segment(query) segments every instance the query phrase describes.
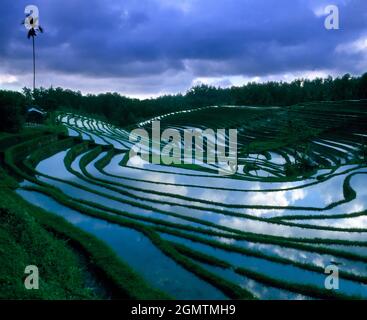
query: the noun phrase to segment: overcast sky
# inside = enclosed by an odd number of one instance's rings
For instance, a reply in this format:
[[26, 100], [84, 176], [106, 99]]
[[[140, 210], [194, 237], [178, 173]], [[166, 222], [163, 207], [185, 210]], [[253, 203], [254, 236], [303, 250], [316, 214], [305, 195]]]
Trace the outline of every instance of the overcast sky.
[[[133, 0], [1, 0], [0, 39], [0, 88], [20, 90], [23, 86], [32, 86], [32, 42], [26, 38], [26, 29], [20, 23], [24, 16], [24, 7], [29, 4], [38, 5], [40, 12], [40, 23], [46, 32], [36, 38], [38, 73], [37, 84], [47, 87], [51, 85], [80, 90], [84, 93], [115, 91], [134, 97], [148, 97], [168, 93], [184, 92], [194, 84], [203, 83], [224, 86], [239, 85], [252, 81], [284, 80], [289, 81], [297, 77], [336, 76], [348, 72], [357, 76], [367, 71], [367, 0]], [[329, 4], [338, 5], [340, 12], [340, 30], [326, 30], [324, 26], [325, 15], [324, 8]]]

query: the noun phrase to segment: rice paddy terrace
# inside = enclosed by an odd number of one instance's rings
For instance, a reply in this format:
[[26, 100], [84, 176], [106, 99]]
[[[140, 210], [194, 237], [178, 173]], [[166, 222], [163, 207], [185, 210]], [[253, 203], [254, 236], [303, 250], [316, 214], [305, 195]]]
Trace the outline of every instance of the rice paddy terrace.
[[[0, 141], [4, 151], [7, 169], [22, 180], [17, 191], [25, 200], [67, 220], [71, 224], [103, 241], [151, 287], [173, 298], [184, 299], [290, 299], [367, 298], [367, 148], [367, 101], [347, 101], [316, 103], [286, 107], [210, 107], [163, 115], [154, 120], [160, 120], [162, 129], [171, 128], [182, 130], [189, 128], [238, 128], [238, 165], [236, 174], [229, 176], [219, 176], [214, 166], [198, 163], [194, 165], [162, 165], [146, 163], [139, 156], [129, 159], [128, 155], [132, 146], [128, 131], [98, 120], [71, 114], [58, 114], [57, 119], [67, 130], [68, 134], [53, 133], [25, 136]], [[339, 290], [327, 290], [324, 285], [325, 266], [338, 265], [340, 279]], [[149, 129], [151, 120], [137, 125]]]

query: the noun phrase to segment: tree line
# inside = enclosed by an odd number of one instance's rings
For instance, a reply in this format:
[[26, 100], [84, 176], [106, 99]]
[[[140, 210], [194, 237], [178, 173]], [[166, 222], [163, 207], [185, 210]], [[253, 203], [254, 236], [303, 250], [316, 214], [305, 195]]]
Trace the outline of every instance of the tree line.
[[123, 96], [117, 93], [91, 94], [84, 95], [79, 91], [60, 88], [41, 88], [33, 90], [24, 88], [22, 93], [11, 91], [0, 91], [0, 131], [17, 131], [21, 127], [26, 111], [25, 106], [37, 106], [48, 112], [60, 110], [95, 116], [109, 121], [120, 126], [126, 126], [159, 115], [175, 111], [213, 105], [245, 105], [266, 106], [270, 105], [285, 106], [304, 102], [319, 101], [331, 101], [355, 99], [367, 99], [367, 73], [359, 77], [353, 77], [349, 74], [335, 78], [317, 78], [313, 80], [303, 79], [298, 79], [289, 83], [285, 82], [249, 83], [245, 85], [226, 88], [215, 87], [202, 84], [191, 88], [184, 94], [166, 95], [155, 98], [141, 100]]

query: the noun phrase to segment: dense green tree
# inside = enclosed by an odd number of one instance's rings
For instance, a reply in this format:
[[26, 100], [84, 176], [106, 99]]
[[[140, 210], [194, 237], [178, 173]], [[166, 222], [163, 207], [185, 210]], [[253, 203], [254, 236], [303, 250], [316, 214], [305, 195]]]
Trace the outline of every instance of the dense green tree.
[[[348, 74], [338, 78], [329, 77], [324, 79], [318, 78], [313, 80], [305, 79], [298, 79], [288, 83], [284, 82], [250, 83], [239, 87], [221, 88], [202, 84], [189, 89], [185, 94], [165, 95], [152, 99], [141, 100], [125, 97], [117, 93], [94, 94], [82, 95], [80, 91], [51, 87], [47, 89], [43, 88], [32, 90], [24, 88], [23, 94], [6, 92], [0, 92], [0, 98], [13, 94], [18, 106], [20, 96], [23, 104], [30, 105], [36, 105], [47, 111], [61, 110], [84, 114], [90, 114], [109, 121], [117, 125], [126, 126], [159, 115], [175, 111], [213, 105], [273, 105], [284, 106], [313, 101], [331, 101], [351, 99], [367, 99], [367, 73], [359, 77], [353, 77]], [[2, 120], [8, 128], [12, 126], [9, 121], [19, 123], [17, 119], [22, 113], [20, 109], [8, 107], [14, 106], [14, 102], [2, 102], [2, 119], [13, 119], [11, 120]], [[7, 117], [3, 118], [6, 113]]]
[[10, 132], [14, 133], [19, 131], [22, 125], [24, 117], [25, 111], [25, 97], [20, 93], [16, 92], [6, 91], [0, 90], [0, 132]]

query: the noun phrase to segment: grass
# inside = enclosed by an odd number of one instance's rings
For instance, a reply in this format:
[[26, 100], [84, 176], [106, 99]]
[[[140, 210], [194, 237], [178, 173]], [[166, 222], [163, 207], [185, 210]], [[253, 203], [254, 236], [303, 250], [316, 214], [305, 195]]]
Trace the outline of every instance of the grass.
[[[47, 212], [26, 202], [12, 190], [17, 186], [17, 182], [0, 167], [0, 174], [3, 178], [0, 187], [0, 235], [1, 251], [5, 256], [5, 262], [0, 265], [0, 281], [1, 285], [0, 298], [7, 299], [91, 299], [100, 298], [93, 291], [85, 287], [86, 267], [95, 272], [102, 281], [112, 298], [121, 299], [166, 299], [171, 297], [159, 291], [153, 289], [125, 263], [118, 258], [110, 248], [96, 238], [71, 225], [61, 218]], [[61, 148], [73, 143], [73, 139], [63, 139], [56, 142], [52, 136], [39, 138], [28, 142], [21, 142], [23, 149], [30, 150], [29, 145], [39, 145], [42, 138], [42, 145], [48, 146], [46, 153], [44, 149], [40, 149], [29, 159], [29, 163], [36, 163]], [[40, 290], [26, 291], [23, 282], [25, 265], [39, 265], [41, 279]], [[11, 167], [16, 168], [13, 158], [19, 160], [22, 156], [21, 147], [12, 147], [17, 156], [10, 153], [7, 158], [11, 159]], [[87, 256], [88, 266], [80, 265], [79, 253]], [[28, 177], [23, 171], [18, 169], [16, 175]], [[56, 143], [50, 144], [50, 140]]]
[[[32, 216], [30, 206], [24, 202], [10, 190], [2, 187], [0, 191], [0, 239], [1, 247], [0, 282], [1, 286], [0, 299], [93, 299], [98, 298], [91, 289], [85, 287], [83, 268], [80, 264], [76, 255], [66, 242], [57, 238], [52, 234], [46, 231]], [[36, 265], [39, 269], [40, 281], [38, 290], [26, 290], [24, 286], [25, 270], [26, 265]]]
[[[100, 298], [85, 286], [83, 270], [86, 266], [79, 265], [77, 254], [71, 250], [70, 244], [79, 251], [88, 257], [88, 268], [97, 273], [102, 282], [107, 286], [107, 290], [113, 299], [169, 299], [169, 296], [158, 290], [153, 289], [125, 263], [105, 244], [93, 236], [71, 225], [63, 219], [45, 211], [26, 202], [11, 190], [7, 188], [0, 188], [0, 236], [1, 250], [5, 258], [0, 267], [0, 281], [1, 285], [0, 298], [7, 299], [93, 299]], [[24, 289], [24, 269], [26, 265], [37, 265], [40, 269], [40, 290], [29, 291]]]

